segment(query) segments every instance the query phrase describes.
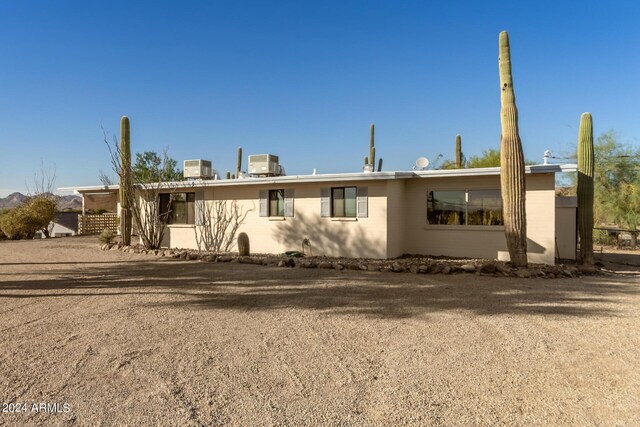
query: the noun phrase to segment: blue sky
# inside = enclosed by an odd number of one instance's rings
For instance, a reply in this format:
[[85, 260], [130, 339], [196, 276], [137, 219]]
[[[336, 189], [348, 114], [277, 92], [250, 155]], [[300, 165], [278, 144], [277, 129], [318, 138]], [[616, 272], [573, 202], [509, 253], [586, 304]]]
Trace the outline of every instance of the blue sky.
[[510, 31], [515, 89], [520, 116], [520, 130], [526, 157], [540, 160], [545, 149], [568, 151], [574, 149], [581, 112], [592, 112], [596, 134], [614, 128], [625, 143], [640, 144], [640, 7], [638, 2], [523, 2], [273, 1], [110, 2], [5, 0], [0, 3], [0, 190], [0, 196], [27, 189], [43, 160], [46, 167], [57, 169], [56, 186], [98, 185], [98, 170], [111, 171], [101, 127], [113, 134], [118, 132], [121, 114], [131, 117], [132, 152], [167, 148], [174, 159], [209, 158], [220, 172], [235, 169], [236, 147], [242, 145], [245, 154], [277, 153], [288, 174], [308, 174], [315, 167], [319, 173], [359, 171], [368, 152], [369, 123], [376, 123], [376, 148], [386, 170], [408, 170], [418, 156], [453, 158], [455, 133], [461, 133], [466, 156], [499, 146], [500, 128], [499, 116], [498, 35], [501, 30]]

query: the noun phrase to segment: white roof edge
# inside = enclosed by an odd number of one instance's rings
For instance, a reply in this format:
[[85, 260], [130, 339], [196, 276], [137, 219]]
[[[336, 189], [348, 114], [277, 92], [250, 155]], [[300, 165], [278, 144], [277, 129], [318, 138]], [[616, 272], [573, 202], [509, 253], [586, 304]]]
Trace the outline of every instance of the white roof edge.
[[[235, 179], [177, 181], [164, 183], [162, 187], [171, 188], [181, 188], [238, 185], [254, 185], [284, 183], [311, 183], [315, 182], [360, 181], [403, 179], [418, 177], [424, 178], [433, 177], [453, 177], [499, 175], [501, 167], [493, 167], [489, 168], [458, 169], [444, 170], [406, 171], [387, 172], [322, 174], [312, 175], [297, 175], [273, 177], [253, 178], [252, 177]], [[577, 165], [573, 164], [561, 165], [554, 164], [550, 165], [534, 165], [525, 167], [525, 174], [572, 172], [577, 171]], [[104, 186], [62, 187], [57, 190], [78, 193], [118, 191], [119, 185]]]
[[57, 190], [61, 192], [72, 192], [77, 194], [81, 192], [111, 192], [119, 190], [119, 185], [115, 184], [116, 185], [104, 186], [105, 185], [97, 186], [89, 186], [67, 187], [59, 187]]

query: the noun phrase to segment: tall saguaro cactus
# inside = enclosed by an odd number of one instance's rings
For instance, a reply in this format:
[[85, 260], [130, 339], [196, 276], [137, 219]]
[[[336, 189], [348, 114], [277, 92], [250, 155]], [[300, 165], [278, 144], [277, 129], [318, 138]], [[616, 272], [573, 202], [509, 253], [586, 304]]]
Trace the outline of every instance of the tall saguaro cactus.
[[456, 154], [455, 152], [456, 158], [455, 163], [456, 169], [461, 169], [462, 167], [462, 158], [461, 141], [461, 137], [458, 133], [458, 135], [456, 135], [455, 144], [455, 148]]
[[578, 209], [578, 231], [580, 240], [579, 253], [579, 260], [584, 264], [594, 264], [593, 251], [593, 237], [594, 215], [593, 211], [594, 197], [594, 156], [593, 133], [592, 117], [590, 113], [586, 112], [582, 114], [581, 119], [578, 137], [578, 178], [577, 187]]
[[120, 217], [120, 223], [122, 242], [125, 245], [131, 245], [132, 214], [130, 204], [133, 197], [132, 172], [131, 161], [130, 138], [130, 122], [127, 116], [121, 117], [120, 142], [120, 186], [119, 190], [121, 210]]
[[238, 147], [237, 165], [236, 170], [236, 177], [239, 177], [240, 175], [242, 164], [242, 147]]
[[[364, 161], [365, 171], [368, 166], [370, 171], [374, 172], [376, 171], [375, 166], [376, 155], [375, 142], [375, 125], [372, 123], [370, 126], [370, 138], [369, 157], [364, 157]], [[378, 165], [378, 172], [380, 172], [382, 167], [382, 158], [380, 158]]]
[[375, 125], [372, 123], [370, 126], [370, 154], [369, 158], [370, 164], [375, 166]]
[[503, 204], [505, 232], [506, 240], [512, 266], [521, 267], [527, 266], [527, 246], [526, 223], [524, 161], [523, 151], [518, 126], [518, 116], [513, 85], [509, 38], [507, 31], [502, 31], [499, 36], [499, 67], [501, 91], [501, 124], [502, 130], [500, 151], [501, 173], [501, 189]]

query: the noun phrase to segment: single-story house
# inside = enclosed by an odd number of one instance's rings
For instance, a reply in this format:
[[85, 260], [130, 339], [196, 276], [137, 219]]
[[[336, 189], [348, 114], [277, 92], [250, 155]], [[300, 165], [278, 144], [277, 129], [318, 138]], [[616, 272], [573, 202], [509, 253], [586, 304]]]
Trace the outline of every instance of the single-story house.
[[[56, 212], [48, 227], [50, 236], [53, 237], [65, 237], [78, 235], [78, 212]], [[41, 232], [37, 232], [34, 238], [45, 238], [44, 233]]]
[[[392, 258], [407, 254], [483, 258], [509, 260], [504, 232], [500, 188], [500, 168], [490, 168], [388, 172], [370, 172], [184, 181], [166, 184], [165, 203], [173, 193], [170, 218], [162, 245], [173, 248], [197, 248], [196, 235], [207, 207], [219, 202], [234, 203], [246, 216], [238, 230], [249, 235], [251, 251], [257, 253], [281, 253], [288, 250], [300, 250], [303, 239], [309, 239], [314, 254], [351, 257]], [[555, 174], [561, 172], [576, 172], [576, 165], [536, 165], [525, 167], [528, 256], [530, 262], [553, 264], [558, 257], [575, 259], [575, 206], [565, 203], [560, 203], [561, 215], [556, 208]], [[61, 189], [84, 195], [99, 191], [117, 193], [116, 185], [108, 187], [78, 187]]]

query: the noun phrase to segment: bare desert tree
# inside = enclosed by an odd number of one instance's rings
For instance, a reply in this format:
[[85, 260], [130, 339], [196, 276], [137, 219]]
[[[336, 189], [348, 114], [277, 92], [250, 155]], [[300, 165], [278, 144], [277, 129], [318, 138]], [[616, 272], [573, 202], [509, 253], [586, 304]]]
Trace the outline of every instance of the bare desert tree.
[[55, 199], [54, 193], [56, 177], [56, 166], [46, 168], [43, 160], [41, 159], [39, 170], [33, 174], [33, 185], [26, 184], [27, 192], [30, 197], [45, 197], [51, 199]]
[[99, 179], [104, 186], [108, 187], [115, 184], [115, 179], [114, 179], [104, 171], [101, 168], [98, 175]]
[[236, 243], [236, 236], [239, 228], [244, 222], [248, 213], [252, 210], [245, 210], [236, 201], [218, 200], [207, 202], [201, 199], [197, 208], [199, 213], [198, 224], [195, 230], [196, 240], [199, 251], [223, 252], [227, 252], [231, 251]]
[[[134, 191], [128, 192], [127, 199], [132, 215], [134, 228], [141, 241], [142, 245], [147, 249], [156, 249], [160, 248], [164, 235], [167, 223], [171, 212], [169, 206], [161, 210], [160, 201], [160, 194], [169, 193], [172, 197], [177, 187], [177, 183], [164, 180], [162, 176], [168, 176], [164, 172], [170, 168], [171, 164], [166, 148], [163, 152], [160, 163], [155, 167], [159, 168], [154, 175], [157, 179], [151, 182], [143, 179], [132, 171], [132, 164], [122, 165], [120, 146], [117, 137], [113, 137], [113, 143], [109, 143], [107, 134], [103, 128], [104, 142], [108, 148], [113, 172], [120, 176], [125, 172], [132, 178]], [[123, 167], [127, 167], [130, 171], [123, 171]]]

